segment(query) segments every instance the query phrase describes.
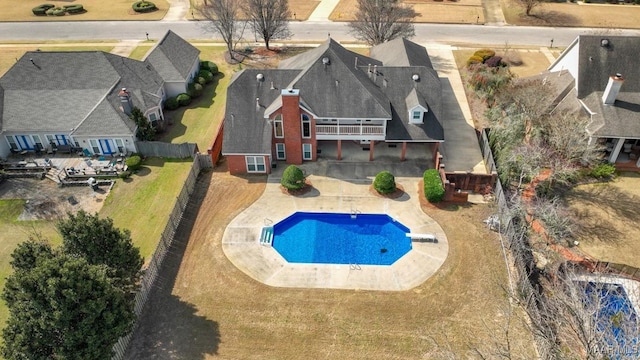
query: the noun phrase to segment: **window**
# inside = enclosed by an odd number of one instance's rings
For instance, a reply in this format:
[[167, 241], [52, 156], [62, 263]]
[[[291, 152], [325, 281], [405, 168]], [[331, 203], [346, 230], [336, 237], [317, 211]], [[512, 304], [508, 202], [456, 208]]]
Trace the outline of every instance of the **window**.
[[46, 139], [48, 144], [52, 146], [56, 144], [55, 139], [56, 138], [52, 135], [45, 135]]
[[45, 148], [42, 143], [41, 139], [39, 135], [33, 135], [31, 136], [34, 143], [34, 146], [37, 152], [38, 151], [45, 149]]
[[274, 136], [277, 138], [282, 138], [284, 137], [284, 133], [282, 115], [280, 114], [275, 117], [274, 122]]
[[93, 139], [90, 139], [89, 141], [92, 149], [92, 153], [95, 154], [100, 154], [100, 148], [97, 140]]
[[279, 160], [284, 160], [286, 159], [285, 144], [283, 143], [276, 143], [276, 159]]
[[262, 156], [246, 156], [247, 171], [250, 172], [265, 172], [266, 168], [265, 169], [265, 164], [264, 157]]
[[12, 150], [18, 150], [18, 147], [16, 142], [13, 136], [6, 136], [6, 139]]
[[310, 119], [306, 114], [302, 114], [301, 116], [302, 120], [302, 137], [305, 138], [310, 138], [311, 136], [311, 132], [310, 128], [311, 124]]
[[303, 159], [304, 160], [312, 160], [312, 144], [304, 143], [303, 145], [302, 143]]
[[420, 121], [422, 118], [422, 112], [420, 111], [413, 111], [412, 118], [414, 120]]
[[115, 143], [119, 153], [124, 154], [125, 152], [124, 144], [122, 139], [115, 139]]
[[149, 113], [149, 117], [148, 118], [150, 122], [152, 122], [157, 121], [158, 117], [157, 119], [157, 115], [154, 111], [153, 113]]

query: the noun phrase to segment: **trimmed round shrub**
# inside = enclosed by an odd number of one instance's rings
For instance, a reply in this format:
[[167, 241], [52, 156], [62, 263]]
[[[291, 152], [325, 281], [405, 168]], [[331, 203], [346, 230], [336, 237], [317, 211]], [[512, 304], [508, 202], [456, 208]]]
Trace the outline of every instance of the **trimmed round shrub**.
[[485, 65], [486, 65], [489, 67], [494, 67], [503, 66], [504, 64], [502, 61], [502, 57], [498, 56], [493, 56], [485, 61]]
[[207, 82], [206, 81], [203, 77], [198, 76], [195, 80], [195, 82], [196, 82], [201, 85], [203, 86], [206, 85]]
[[478, 56], [472, 55], [467, 61], [467, 66], [470, 66], [476, 64], [482, 64], [483, 62], [483, 58]]
[[294, 165], [290, 165], [284, 170], [281, 181], [281, 185], [288, 190], [298, 190], [303, 188], [305, 184], [305, 178], [303, 173], [301, 169]]
[[177, 97], [173, 97], [166, 99], [166, 100], [164, 104], [164, 108], [168, 110], [174, 110], [178, 108], [180, 106], [176, 98]]
[[379, 193], [384, 194], [388, 194], [394, 192], [396, 189], [396, 185], [394, 176], [388, 171], [383, 171], [378, 173], [375, 178], [373, 184], [374, 189]]
[[127, 165], [129, 171], [134, 172], [138, 170], [141, 166], [142, 162], [141, 156], [135, 155], [130, 157], [125, 160], [125, 164]]
[[492, 57], [495, 56], [495, 51], [490, 49], [482, 49], [477, 51], [472, 55], [480, 57], [483, 59], [483, 62]]
[[53, 15], [56, 16], [64, 16], [66, 14], [66, 10], [62, 8], [55, 8], [52, 12]]
[[63, 6], [63, 10], [64, 9], [70, 14], [76, 14], [85, 12], [83, 5], [79, 4], [75, 4], [71, 5], [67, 5]]
[[198, 73], [198, 77], [200, 77], [204, 78], [207, 84], [213, 81], [213, 75], [210, 71], [206, 70], [200, 70]]
[[47, 10], [46, 11], [46, 15], [54, 15], [54, 11], [61, 9], [62, 8], [56, 7], [52, 8], [51, 8]]
[[187, 94], [192, 98], [196, 98], [202, 95], [203, 91], [203, 86], [198, 83], [190, 83], [188, 86]]
[[210, 61], [201, 61], [200, 64], [200, 70], [206, 70], [210, 72], [215, 75], [218, 71], [218, 66], [214, 63]]
[[186, 106], [190, 104], [192, 99], [191, 98], [188, 94], [184, 93], [177, 95], [176, 99], [180, 107], [181, 106]]
[[39, 16], [43, 16], [47, 15], [46, 12], [46, 11], [55, 7], [55, 5], [51, 4], [42, 4], [32, 9], [33, 14]]
[[445, 195], [445, 191], [438, 170], [434, 169], [429, 169], [424, 172], [423, 177], [424, 194], [428, 201], [432, 203], [436, 203], [442, 201]]
[[132, 8], [135, 12], [144, 13], [151, 12], [157, 10], [157, 8], [155, 4], [149, 1], [137, 1], [139, 2], [135, 2], [132, 6]]

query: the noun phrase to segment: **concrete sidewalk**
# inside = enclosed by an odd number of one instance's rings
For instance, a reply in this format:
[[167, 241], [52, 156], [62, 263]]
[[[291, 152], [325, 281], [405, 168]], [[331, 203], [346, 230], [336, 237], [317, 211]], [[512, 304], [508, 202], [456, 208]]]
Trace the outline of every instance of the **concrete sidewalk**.
[[306, 21], [316, 22], [323, 21], [330, 21], [329, 18], [334, 9], [338, 4], [340, 0], [322, 0], [320, 2]]

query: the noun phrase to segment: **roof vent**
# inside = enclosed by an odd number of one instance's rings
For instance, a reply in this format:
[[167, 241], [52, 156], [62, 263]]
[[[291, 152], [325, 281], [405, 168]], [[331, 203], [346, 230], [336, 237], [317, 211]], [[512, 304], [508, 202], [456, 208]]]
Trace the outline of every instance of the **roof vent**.
[[323, 57], [322, 60], [322, 64], [325, 65], [329, 65], [330, 63], [330, 59], [327, 57]]
[[264, 77], [265, 76], [261, 73], [258, 73], [256, 76], [256, 80], [260, 82], [261, 81], [263, 81]]
[[271, 81], [270, 86], [271, 84], [270, 89], [273, 90], [275, 89], [273, 81]]
[[412, 80], [416, 82], [420, 80], [420, 76], [417, 74], [413, 74], [412, 76]]
[[604, 47], [608, 47], [610, 43], [608, 39], [601, 39], [601, 46]]

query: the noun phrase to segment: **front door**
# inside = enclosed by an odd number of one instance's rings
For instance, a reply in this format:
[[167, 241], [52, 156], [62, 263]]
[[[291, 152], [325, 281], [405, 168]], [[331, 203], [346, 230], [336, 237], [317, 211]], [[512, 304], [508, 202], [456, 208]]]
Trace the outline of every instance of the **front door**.
[[24, 135], [18, 135], [17, 134], [16, 139], [21, 150], [34, 150], [31, 139], [28, 136]]
[[103, 154], [109, 155], [114, 153], [116, 149], [111, 139], [99, 139], [99, 142], [102, 155]]

